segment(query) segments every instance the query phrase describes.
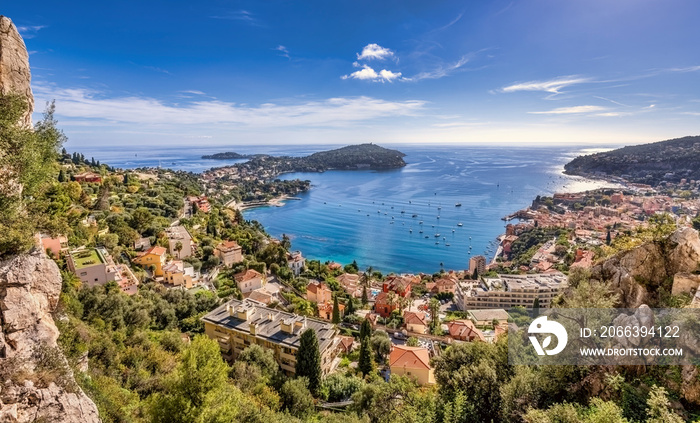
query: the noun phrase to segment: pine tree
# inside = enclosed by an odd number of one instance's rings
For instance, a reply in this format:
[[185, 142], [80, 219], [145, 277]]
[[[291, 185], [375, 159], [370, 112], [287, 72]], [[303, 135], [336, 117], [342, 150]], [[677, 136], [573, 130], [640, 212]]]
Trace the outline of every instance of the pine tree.
[[370, 336], [361, 337], [361, 343], [359, 357], [358, 368], [362, 373], [363, 377], [369, 374], [374, 370], [374, 364], [372, 358], [372, 353], [370, 345]]
[[96, 163], [94, 157], [91, 157], [91, 161], [90, 164], [92, 167], [96, 167], [97, 164]]
[[321, 383], [321, 360], [317, 336], [315, 332], [310, 328], [303, 332], [300, 338], [300, 345], [298, 350], [295, 371], [297, 377], [307, 377], [309, 381], [309, 389], [314, 395], [318, 394]]
[[340, 313], [338, 300], [337, 296], [338, 295], [334, 296], [333, 306], [332, 315], [332, 323], [336, 324], [340, 323]]
[[363, 286], [362, 297], [362, 304], [365, 305], [368, 303], [368, 299], [367, 288], [366, 286]]

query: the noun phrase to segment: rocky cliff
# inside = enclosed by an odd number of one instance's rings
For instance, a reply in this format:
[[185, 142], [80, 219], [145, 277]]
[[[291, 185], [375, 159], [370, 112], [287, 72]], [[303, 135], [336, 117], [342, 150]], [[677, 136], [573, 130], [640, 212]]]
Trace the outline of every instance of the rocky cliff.
[[36, 421], [59, 422], [100, 422], [96, 406], [75, 383], [72, 372], [57, 345], [59, 332], [51, 315], [58, 303], [62, 281], [57, 265], [39, 250], [30, 254], [20, 255], [0, 262], [0, 321], [2, 328], [0, 335], [0, 422], [32, 422]]
[[595, 266], [592, 270], [592, 278], [609, 283], [620, 295], [621, 301], [620, 307], [629, 308], [636, 308], [643, 304], [656, 305], [658, 301], [659, 292], [662, 287], [668, 291], [677, 294], [681, 292], [694, 293], [700, 281], [694, 273], [700, 270], [700, 239], [696, 230], [687, 227], [679, 229], [662, 241], [646, 243], [630, 250], [619, 253], [613, 257]]
[[9, 18], [0, 15], [0, 94], [6, 94], [13, 93], [22, 96], [29, 104], [29, 111], [23, 118], [23, 124], [28, 127], [32, 125], [31, 114], [34, 108], [34, 100], [30, 84], [31, 80], [28, 53], [23, 40], [17, 30], [15, 26]]
[[[76, 383], [71, 369], [57, 344], [59, 333], [52, 316], [58, 304], [62, 285], [62, 279], [57, 265], [39, 250], [32, 253], [16, 256], [0, 261], [0, 423], [11, 422], [99, 422], [98, 409]], [[33, 107], [28, 54], [23, 41], [10, 19], [0, 16], [0, 94], [12, 93], [24, 97], [29, 106], [29, 110], [22, 120], [23, 125], [31, 126], [31, 114]]]

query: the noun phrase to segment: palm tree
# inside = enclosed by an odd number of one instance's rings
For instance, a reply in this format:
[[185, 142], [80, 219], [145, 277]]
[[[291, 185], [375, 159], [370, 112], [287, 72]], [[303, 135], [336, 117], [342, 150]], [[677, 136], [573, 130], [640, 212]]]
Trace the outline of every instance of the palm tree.
[[369, 266], [362, 275], [361, 280], [364, 285], [369, 287], [371, 284], [371, 279], [373, 271], [373, 267]]
[[182, 251], [183, 247], [183, 246], [182, 242], [178, 241], [177, 242], [175, 245], [174, 249], [177, 253], [177, 258], [180, 258], [180, 252]]
[[387, 301], [389, 305], [390, 308], [393, 309], [393, 305], [396, 304], [397, 300], [397, 296], [398, 297], [396, 293], [392, 291], [389, 291], [387, 294]]

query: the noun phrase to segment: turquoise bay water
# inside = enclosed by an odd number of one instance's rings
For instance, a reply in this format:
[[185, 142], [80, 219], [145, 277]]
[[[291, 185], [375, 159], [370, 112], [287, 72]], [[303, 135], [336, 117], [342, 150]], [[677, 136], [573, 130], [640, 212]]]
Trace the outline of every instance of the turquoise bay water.
[[484, 254], [490, 259], [495, 252], [495, 238], [503, 232], [506, 223], [500, 218], [530, 204], [536, 196], [564, 190], [576, 191], [600, 187], [601, 183], [563, 175], [563, 164], [581, 153], [582, 149], [558, 148], [434, 147], [405, 146], [399, 149], [407, 154], [405, 168], [388, 171], [331, 171], [323, 173], [298, 173], [283, 175], [285, 179], [310, 179], [313, 189], [301, 195], [299, 201], [287, 201], [283, 207], [267, 207], [246, 211], [245, 218], [260, 221], [271, 235], [279, 237], [284, 233], [291, 237], [293, 248], [301, 250], [306, 257], [348, 263], [356, 260], [361, 268], [372, 266], [384, 272], [436, 272], [443, 265], [445, 269], [466, 269], [471, 255]]
[[[576, 156], [594, 151], [581, 147], [515, 147], [423, 146], [387, 146], [404, 151], [408, 165], [401, 169], [385, 171], [331, 171], [323, 173], [297, 173], [282, 175], [283, 179], [309, 179], [313, 189], [281, 207], [264, 207], [243, 212], [246, 219], [258, 220], [273, 237], [290, 236], [293, 249], [301, 250], [306, 257], [323, 261], [334, 260], [345, 264], [356, 260], [361, 268], [372, 266], [384, 272], [436, 272], [442, 264], [446, 270], [467, 268], [471, 255], [484, 254], [490, 259], [495, 252], [495, 238], [504, 231], [505, 222], [500, 218], [530, 204], [536, 195], [549, 195], [557, 191], [578, 191], [600, 187], [601, 183], [563, 175], [563, 165]], [[161, 166], [196, 172], [241, 161], [216, 161], [199, 159], [201, 155], [224, 151], [296, 155], [305, 155], [333, 147], [316, 145], [277, 146], [173, 148], [156, 151], [101, 148], [93, 154], [83, 149], [81, 153], [117, 167]]]

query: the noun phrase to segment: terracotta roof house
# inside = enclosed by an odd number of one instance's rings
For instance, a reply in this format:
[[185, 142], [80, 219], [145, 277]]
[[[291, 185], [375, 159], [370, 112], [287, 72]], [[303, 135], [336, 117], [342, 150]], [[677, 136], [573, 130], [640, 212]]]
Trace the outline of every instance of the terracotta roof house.
[[166, 249], [158, 246], [153, 246], [147, 250], [138, 254], [132, 261], [133, 262], [140, 265], [145, 268], [151, 267], [155, 276], [163, 276], [164, 274], [163, 270], [166, 260]]
[[233, 276], [239, 288], [243, 294], [245, 294], [255, 290], [261, 288], [265, 285], [265, 280], [264, 276], [260, 273], [253, 269], [249, 269]]
[[389, 359], [390, 369], [392, 374], [403, 375], [414, 379], [419, 385], [430, 385], [435, 384], [434, 372], [430, 365], [429, 353], [427, 349], [422, 347], [412, 347], [395, 345], [390, 355]]
[[306, 299], [311, 302], [318, 304], [328, 302], [332, 302], [332, 290], [325, 284], [321, 282], [317, 283], [308, 283], [307, 288]]
[[347, 354], [348, 353], [352, 352], [354, 343], [354, 337], [350, 336], [349, 336], [340, 335], [336, 337], [340, 340], [339, 345], [340, 352]]
[[241, 262], [243, 260], [242, 251], [242, 247], [238, 245], [235, 241], [226, 241], [217, 245], [215, 252], [217, 256], [220, 260], [223, 265], [227, 267], [231, 267], [235, 263]]
[[407, 331], [422, 334], [426, 333], [426, 328], [428, 327], [428, 323], [426, 319], [426, 314], [420, 311], [416, 312], [406, 311], [404, 314], [404, 323]]
[[456, 320], [448, 323], [449, 334], [453, 339], [470, 342], [473, 341], [484, 341], [486, 340], [482, 332], [475, 327], [474, 323], [470, 320]]

